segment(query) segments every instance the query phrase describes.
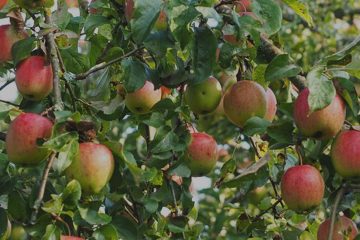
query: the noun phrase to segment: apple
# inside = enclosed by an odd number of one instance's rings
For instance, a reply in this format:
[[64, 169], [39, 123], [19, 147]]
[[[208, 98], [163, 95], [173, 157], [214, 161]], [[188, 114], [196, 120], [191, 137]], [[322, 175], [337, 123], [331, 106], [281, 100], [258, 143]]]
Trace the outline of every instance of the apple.
[[217, 149], [217, 143], [213, 137], [205, 133], [191, 133], [191, 141], [186, 151], [185, 156], [185, 161], [190, 170], [191, 170], [192, 176], [202, 176], [206, 175], [212, 171], [216, 164], [218, 156]]
[[265, 198], [268, 193], [266, 186], [260, 186], [262, 187], [258, 187], [250, 191], [247, 196], [250, 202], [255, 205], [259, 203]]
[[288, 169], [283, 176], [281, 182], [281, 188], [282, 198], [287, 205], [289, 209], [293, 210], [297, 212], [302, 212], [316, 207], [321, 204], [324, 194], [325, 187], [324, 185], [324, 181], [319, 171], [315, 167], [308, 165], [301, 165], [299, 166], [295, 166]]
[[134, 9], [134, 0], [125, 0], [125, 16], [128, 22], [130, 22], [131, 19], [133, 15]]
[[346, 115], [346, 108], [344, 103], [340, 96], [337, 93], [333, 100], [330, 105], [329, 105], [323, 109], [310, 113], [308, 101], [309, 91], [308, 87], [307, 89], [302, 90], [295, 102], [294, 107], [294, 120], [299, 130], [304, 136], [308, 137], [312, 137], [317, 139], [324, 140], [329, 139], [336, 135], [341, 129], [343, 125]]
[[360, 177], [360, 132], [356, 130], [347, 130], [339, 133], [336, 137], [332, 144], [331, 151], [331, 157], [332, 163], [337, 173], [345, 178]]
[[222, 90], [221, 85], [217, 79], [213, 77], [209, 77], [208, 79], [201, 83], [187, 86], [185, 92], [185, 100], [188, 105], [193, 112], [199, 114], [206, 114], [214, 111], [218, 106], [221, 100], [222, 94]]
[[49, 156], [49, 150], [44, 148], [40, 148], [37, 144], [37, 140], [42, 139], [46, 139], [51, 136], [52, 132], [53, 123], [48, 119], [37, 114], [29, 113], [21, 113], [10, 125], [6, 137], [6, 148], [9, 160], [14, 163], [26, 166], [33, 166], [37, 165]]
[[[355, 223], [350, 219], [344, 216], [340, 216], [336, 219], [333, 232], [333, 236], [332, 240], [343, 240], [345, 239], [350, 240], [354, 240], [358, 234], [358, 230]], [[317, 234], [317, 239], [320, 240], [326, 240], [328, 239], [329, 231], [330, 231], [331, 219], [327, 219], [319, 226]]]
[[114, 169], [115, 162], [112, 153], [105, 145], [88, 142], [79, 144], [79, 150], [76, 157], [71, 164], [65, 171], [65, 175], [70, 179], [76, 179], [80, 184], [84, 193], [95, 194], [100, 192], [110, 180], [112, 176]]
[[51, 92], [53, 88], [53, 72], [51, 64], [48, 63], [45, 57], [41, 56], [32, 56], [24, 60], [19, 63], [16, 69], [15, 75], [15, 79], [16, 85], [20, 93], [26, 98], [35, 101], [39, 101], [43, 99], [48, 96]]
[[264, 119], [268, 120], [268, 121], [272, 122], [276, 115], [277, 107], [277, 101], [274, 93], [269, 87], [266, 91], [267, 101], [267, 110]]
[[7, 4], [7, 0], [0, 0], [0, 10]]
[[54, 0], [31, 0], [33, 1], [25, 0], [14, 0], [14, 2], [20, 6], [20, 7], [32, 10], [32, 9], [47, 8], [51, 8], [54, 4]]
[[224, 110], [226, 115], [231, 122], [240, 127], [244, 127], [246, 121], [252, 117], [257, 116], [261, 118], [265, 117], [267, 110], [267, 96], [265, 91], [263, 87], [257, 83], [253, 81], [246, 80], [242, 80], [233, 85], [226, 93], [224, 97]]
[[161, 91], [162, 94], [161, 99], [163, 99], [169, 96], [170, 94], [171, 96], [171, 92], [172, 90], [164, 86], [162, 86], [160, 87]]
[[161, 10], [158, 18], [157, 21], [156, 21], [154, 26], [156, 30], [161, 31], [165, 31], [167, 28], [168, 27], [167, 16], [164, 10]]
[[78, 0], [66, 0], [66, 4], [68, 8], [78, 8], [79, 7], [79, 3]]
[[237, 2], [236, 0], [235, 7], [235, 11], [238, 13], [251, 12], [251, 0], [238, 0]]
[[16, 31], [15, 28], [10, 25], [4, 25], [0, 26], [0, 43], [1, 41], [0, 48], [0, 63], [4, 63], [4, 62], [12, 60], [11, 50], [13, 45], [18, 41], [23, 39], [27, 37], [28, 36], [26, 32], [24, 31]]
[[132, 112], [136, 114], [144, 114], [149, 113], [154, 105], [161, 100], [162, 94], [162, 93], [161, 89], [156, 89], [155, 91], [155, 88], [152, 82], [148, 81], [146, 81], [143, 87], [139, 89], [132, 93], [127, 93], [125, 97], [125, 104], [128, 109]]
[[60, 239], [61, 240], [86, 240], [84, 238], [72, 236], [66, 236], [62, 235]]
[[12, 228], [10, 238], [10, 240], [26, 240], [28, 239], [28, 235], [26, 231], [23, 226], [19, 225], [14, 225]]

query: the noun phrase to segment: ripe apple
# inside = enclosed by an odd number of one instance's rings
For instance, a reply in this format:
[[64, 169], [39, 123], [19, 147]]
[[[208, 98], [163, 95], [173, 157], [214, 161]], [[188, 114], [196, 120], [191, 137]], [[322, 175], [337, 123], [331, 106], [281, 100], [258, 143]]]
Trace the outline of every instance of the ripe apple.
[[268, 121], [272, 122], [276, 115], [277, 107], [277, 101], [273, 91], [269, 88], [266, 90], [267, 102], [267, 110], [264, 119], [268, 120]]
[[13, 45], [18, 41], [23, 39], [27, 37], [28, 36], [26, 32], [24, 31], [17, 32], [13, 26], [9, 25], [4, 25], [0, 26], [0, 43], [1, 41], [0, 48], [0, 63], [4, 63], [4, 62], [12, 60], [11, 50]]
[[185, 155], [185, 161], [187, 165], [190, 169], [193, 176], [203, 176], [211, 172], [211, 170], [215, 167], [217, 160], [218, 156], [217, 149], [217, 143], [213, 137], [205, 133], [191, 133], [191, 140], [190, 144], [187, 149]]
[[112, 176], [114, 169], [115, 162], [111, 151], [105, 146], [101, 144], [87, 142], [79, 144], [79, 150], [77, 155], [69, 167], [65, 171], [66, 176], [70, 179], [76, 179], [80, 184], [84, 193], [95, 194], [100, 192], [110, 180]]
[[154, 26], [156, 30], [161, 31], [165, 31], [167, 28], [168, 27], [167, 16], [164, 10], [161, 10], [158, 18], [157, 21], [156, 21]]
[[332, 144], [331, 151], [331, 155], [332, 163], [337, 173], [346, 178], [359, 177], [360, 175], [360, 132], [356, 130], [347, 130], [339, 133], [336, 137]]
[[66, 236], [62, 235], [60, 239], [61, 240], [86, 240], [84, 238], [72, 236]]
[[202, 83], [192, 85], [188, 85], [185, 91], [185, 100], [188, 105], [193, 112], [199, 114], [206, 114], [214, 111], [220, 103], [222, 95], [222, 91], [221, 86], [218, 80], [214, 77], [210, 77]]
[[[333, 240], [343, 240], [345, 239], [350, 240], [354, 240], [358, 234], [358, 230], [355, 223], [350, 219], [344, 216], [340, 216], [336, 219], [333, 232]], [[317, 235], [317, 239], [320, 240], [327, 240], [328, 238], [329, 230], [330, 232], [331, 219], [327, 219], [319, 226]]]
[[238, 13], [251, 12], [251, 0], [238, 0], [237, 2], [236, 0], [235, 7], [235, 11]]
[[340, 96], [336, 94], [335, 98], [333, 99], [332, 103], [323, 109], [310, 113], [308, 101], [309, 92], [309, 88], [305, 88], [299, 95], [294, 105], [294, 120], [299, 130], [304, 136], [311, 137], [323, 140], [329, 139], [337, 134], [341, 129], [343, 125], [346, 115], [346, 110], [345, 105], [343, 101]]
[[47, 63], [46, 57], [41, 56], [31, 56], [18, 64], [15, 75], [16, 75], [15, 79], [17, 87], [19, 91], [24, 97], [35, 101], [39, 101], [43, 99], [48, 96], [51, 92], [53, 88], [53, 73], [51, 64]]
[[154, 105], [161, 100], [162, 94], [161, 89], [156, 89], [155, 91], [155, 88], [152, 82], [148, 81], [146, 81], [143, 87], [135, 91], [136, 92], [126, 94], [125, 100], [125, 104], [128, 109], [132, 112], [136, 114], [144, 114], [149, 113]]
[[162, 86], [160, 87], [161, 91], [162, 94], [161, 99], [163, 99], [170, 95], [172, 90], [164, 86]]
[[264, 118], [267, 111], [267, 96], [265, 91], [263, 87], [257, 83], [253, 81], [246, 80], [242, 80], [233, 85], [226, 93], [224, 97], [224, 110], [226, 115], [231, 122], [240, 127], [244, 127], [246, 121], [252, 117], [256, 116]]
[[128, 22], [130, 22], [131, 19], [133, 15], [134, 9], [134, 0], [125, 0], [125, 16]]
[[14, 2], [20, 6], [20, 7], [32, 10], [33, 9], [45, 8], [49, 8], [53, 6], [54, 4], [54, 0], [31, 0], [33, 1], [25, 0], [14, 0]]
[[37, 142], [38, 139], [46, 139], [51, 136], [52, 132], [53, 123], [48, 119], [39, 115], [31, 113], [22, 113], [10, 124], [9, 129], [6, 136], [6, 148], [9, 160], [13, 163], [28, 166], [33, 166], [37, 165], [42, 161], [49, 155], [49, 151], [47, 149], [38, 147]]
[[315, 207], [321, 204], [324, 194], [325, 187], [324, 185], [324, 181], [319, 171], [315, 167], [308, 165], [301, 165], [299, 166], [295, 166], [288, 169], [283, 176], [281, 182], [281, 189], [282, 197], [289, 209], [299, 212], [310, 210]]
[[26, 240], [28, 239], [28, 235], [26, 231], [23, 226], [19, 225], [16, 225], [12, 227], [10, 238], [12, 240]]
[[7, 4], [7, 0], [0, 0], [0, 10]]

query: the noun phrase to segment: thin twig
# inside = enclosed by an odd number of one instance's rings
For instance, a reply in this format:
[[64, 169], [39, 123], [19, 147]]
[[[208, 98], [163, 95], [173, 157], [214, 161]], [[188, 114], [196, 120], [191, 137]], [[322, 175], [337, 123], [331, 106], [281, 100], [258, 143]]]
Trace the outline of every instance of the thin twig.
[[11, 79], [7, 81], [0, 87], [0, 91], [1, 91], [10, 84], [15, 81], [15, 79]]
[[[274, 181], [271, 177], [270, 175], [269, 178], [269, 179], [273, 189], [276, 197], [278, 200], [282, 198], [281, 197], [278, 192], [276, 187], [276, 183]], [[284, 204], [281, 200], [280, 203], [283, 208], [284, 206]]]
[[182, 215], [181, 214], [181, 212], [177, 205], [177, 201], [174, 187], [173, 182], [174, 181], [170, 180], [170, 184], [169, 182], [171, 190], [174, 203], [174, 207], [176, 210], [177, 217], [178, 216]]
[[253, 220], [253, 222], [255, 222], [259, 220], [260, 220], [260, 219], [263, 215], [267, 213], [271, 210], [275, 208], [278, 204], [282, 202], [282, 199], [278, 199], [274, 204], [271, 205], [273, 206], [271, 206], [256, 216], [255, 217]]
[[37, 217], [38, 212], [40, 207], [42, 203], [45, 192], [47, 182], [49, 173], [55, 159], [56, 155], [55, 151], [54, 153], [53, 151], [48, 159], [47, 164], [44, 170], [40, 186], [37, 198], [35, 202], [34, 201], [33, 212], [31, 218], [31, 223], [35, 224]]
[[328, 235], [328, 240], [332, 240], [333, 239], [333, 235], [334, 227], [337, 215], [337, 210], [340, 203], [345, 192], [345, 188], [343, 185], [339, 190], [336, 196], [332, 211], [331, 217], [330, 228]]
[[51, 215], [55, 220], [60, 222], [64, 224], [62, 225], [66, 225], [65, 226], [69, 235], [71, 235], [71, 231], [69, 226], [67, 222], [61, 218], [62, 217], [53, 213], [51, 213]]
[[143, 48], [137, 48], [127, 53], [120, 57], [114, 59], [108, 62], [103, 62], [96, 65], [88, 71], [87, 72], [76, 75], [75, 80], [83, 80], [87, 78], [90, 75], [111, 65], [120, 61], [134, 54], [142, 49]]
[[253, 149], [255, 152], [256, 155], [260, 160], [261, 156], [259, 153], [255, 143], [253, 139], [251, 138], [253, 137], [249, 137], [249, 140]]
[[16, 107], [20, 107], [20, 105], [13, 103], [9, 101], [3, 100], [0, 99], [0, 102], [11, 105]]

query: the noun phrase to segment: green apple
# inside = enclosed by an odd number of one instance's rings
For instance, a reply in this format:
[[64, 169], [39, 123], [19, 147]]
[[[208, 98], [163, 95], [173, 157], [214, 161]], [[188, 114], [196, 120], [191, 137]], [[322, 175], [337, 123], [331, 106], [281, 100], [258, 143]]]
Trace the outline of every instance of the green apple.
[[28, 235], [24, 227], [20, 225], [14, 225], [12, 228], [10, 238], [10, 240], [26, 240], [28, 239]]

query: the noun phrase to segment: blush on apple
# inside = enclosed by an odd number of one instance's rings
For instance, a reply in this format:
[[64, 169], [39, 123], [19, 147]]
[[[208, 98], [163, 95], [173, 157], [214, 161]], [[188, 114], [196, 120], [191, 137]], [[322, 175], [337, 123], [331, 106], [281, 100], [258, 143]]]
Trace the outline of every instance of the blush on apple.
[[276, 115], [277, 107], [277, 101], [274, 93], [269, 87], [266, 91], [267, 101], [267, 110], [265, 115], [264, 118], [265, 119], [271, 122], [272, 122]]
[[0, 0], [0, 10], [7, 4], [7, 0]]
[[15, 30], [15, 28], [10, 25], [3, 25], [1, 26], [0, 27], [0, 63], [4, 63], [4, 62], [12, 60], [11, 50], [13, 45], [18, 41], [23, 39], [27, 37], [28, 36], [26, 32], [25, 31], [21, 31], [19, 32]]
[[[358, 234], [358, 230], [355, 223], [350, 219], [344, 216], [340, 216], [336, 219], [333, 231], [333, 236], [332, 240], [354, 240]], [[329, 231], [330, 231], [331, 219], [327, 219], [319, 226], [317, 235], [317, 239], [320, 240], [326, 240], [328, 239]]]

